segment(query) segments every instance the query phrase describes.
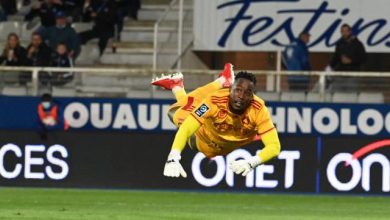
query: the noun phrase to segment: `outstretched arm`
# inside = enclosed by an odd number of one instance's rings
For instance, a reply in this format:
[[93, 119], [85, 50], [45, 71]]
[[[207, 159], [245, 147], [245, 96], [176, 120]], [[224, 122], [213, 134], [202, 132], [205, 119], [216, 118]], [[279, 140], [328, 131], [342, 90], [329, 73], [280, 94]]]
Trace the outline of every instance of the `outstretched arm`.
[[264, 163], [279, 155], [281, 148], [281, 146], [276, 129], [272, 129], [272, 130], [262, 135], [262, 141], [265, 147], [263, 148], [257, 156], [259, 157], [261, 163]]
[[183, 123], [179, 128], [176, 134], [171, 150], [181, 153], [185, 147], [188, 139], [189, 138], [199, 129], [201, 125], [200, 122], [190, 115], [185, 119]]
[[230, 162], [229, 166], [231, 170], [237, 174], [241, 174], [245, 176], [251, 171], [261, 164], [265, 163], [266, 162], [279, 155], [281, 148], [281, 147], [277, 132], [275, 128], [274, 128], [261, 136], [264, 147], [257, 155], [256, 155], [248, 159], [237, 160], [235, 161]]
[[164, 168], [164, 176], [173, 177], [177, 177], [181, 176], [183, 177], [187, 177], [187, 175], [180, 163], [181, 153], [185, 147], [188, 139], [199, 129], [201, 125], [199, 121], [198, 121], [192, 116], [188, 116], [184, 121], [177, 132], [169, 155]]

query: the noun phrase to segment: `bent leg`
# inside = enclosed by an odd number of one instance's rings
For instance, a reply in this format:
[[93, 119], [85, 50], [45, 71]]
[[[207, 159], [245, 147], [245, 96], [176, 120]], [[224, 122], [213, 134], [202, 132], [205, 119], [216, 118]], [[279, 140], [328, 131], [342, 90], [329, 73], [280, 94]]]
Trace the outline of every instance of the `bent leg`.
[[85, 31], [78, 34], [81, 44], [85, 44], [90, 40], [94, 38], [98, 38], [97, 37], [93, 30], [87, 30], [89, 31]]
[[187, 95], [184, 90], [180, 91], [181, 92], [180, 96], [176, 93], [173, 94], [177, 97], [177, 102], [171, 106], [168, 112], [168, 116], [174, 124], [178, 127], [185, 119], [194, 109], [194, 108], [200, 104], [207, 95], [212, 93], [222, 88], [221, 84], [215, 81], [206, 85], [196, 89]]
[[215, 92], [223, 88], [222, 84], [217, 80], [214, 81], [196, 89], [189, 93], [188, 96], [191, 96], [197, 99], [198, 100], [202, 100], [210, 94]]
[[184, 88], [185, 87], [174, 87], [172, 90], [172, 92], [175, 97], [176, 101], [178, 101], [182, 99], [186, 99], [187, 98], [187, 94]]
[[152, 81], [152, 84], [171, 90], [175, 96], [177, 102], [171, 106], [168, 112], [168, 116], [174, 124], [178, 127], [193, 110], [197, 106], [202, 103], [205, 98], [209, 95], [225, 87], [229, 86], [233, 83], [234, 79], [234, 73], [231, 64], [226, 64], [224, 70], [216, 80], [203, 86], [198, 88], [187, 94], [184, 88], [183, 81], [183, 76], [181, 73], [177, 73], [170, 76], [163, 76]]
[[189, 94], [189, 96], [193, 96], [197, 99], [203, 100], [205, 97], [214, 92], [220, 89], [229, 87], [233, 84], [234, 80], [234, 76], [233, 65], [229, 63], [225, 63], [224, 69], [220, 74], [218, 78], [212, 82], [205, 85], [196, 89]]
[[[200, 87], [196, 89], [188, 95], [196, 98], [201, 100], [209, 94], [214, 92], [222, 88], [230, 87], [234, 81], [233, 65], [229, 63], [226, 63], [224, 69], [216, 80], [204, 86]], [[183, 80], [183, 74], [179, 72], [174, 74], [166, 76], [164, 74], [160, 77], [153, 79], [151, 84], [157, 86], [161, 87], [168, 90], [171, 90], [175, 96], [178, 103], [183, 99], [187, 99], [187, 95], [184, 89]]]

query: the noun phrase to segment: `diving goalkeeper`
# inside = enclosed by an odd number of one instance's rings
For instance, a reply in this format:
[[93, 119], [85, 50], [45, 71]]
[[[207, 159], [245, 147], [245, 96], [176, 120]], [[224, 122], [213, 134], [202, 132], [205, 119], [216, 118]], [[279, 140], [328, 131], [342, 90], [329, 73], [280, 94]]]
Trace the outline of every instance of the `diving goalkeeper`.
[[186, 177], [187, 175], [180, 163], [181, 153], [187, 144], [193, 149], [201, 152], [210, 158], [220, 155], [225, 155], [240, 147], [252, 142], [257, 135], [260, 135], [264, 148], [257, 154], [246, 160], [242, 159], [229, 162], [229, 168], [235, 173], [245, 176], [259, 165], [266, 162], [275, 157], [280, 153], [280, 144], [277, 132], [272, 122], [271, 118], [264, 101], [255, 95], [256, 78], [253, 74], [246, 72], [239, 72], [234, 78], [233, 68], [231, 64], [225, 64], [225, 69], [216, 80], [187, 94], [183, 85], [183, 75], [179, 73], [154, 79], [152, 84], [172, 91], [176, 98], [177, 102], [171, 106], [168, 115], [175, 125], [179, 127], [174, 140], [164, 168], [164, 175], [170, 177]]

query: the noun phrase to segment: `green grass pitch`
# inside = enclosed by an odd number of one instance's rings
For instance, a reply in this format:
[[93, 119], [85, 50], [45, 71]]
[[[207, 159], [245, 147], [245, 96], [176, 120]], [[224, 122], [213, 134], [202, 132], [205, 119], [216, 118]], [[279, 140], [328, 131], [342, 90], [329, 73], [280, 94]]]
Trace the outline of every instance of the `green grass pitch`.
[[298, 220], [335, 219], [351, 220], [362, 219], [378, 220], [383, 219], [390, 220], [390, 197], [328, 196], [304, 195], [290, 195], [247, 193], [220, 193], [153, 191], [111, 190], [83, 190], [20, 188], [0, 188], [0, 219], [34, 219], [38, 220], [55, 219], [82, 219], [95, 220], [106, 219], [110, 220], [129, 219], [141, 220], [148, 219], [176, 219], [180, 220], [201, 219], [230, 219], [234, 220], [259, 219], [280, 219], [285, 220], [294, 219]]

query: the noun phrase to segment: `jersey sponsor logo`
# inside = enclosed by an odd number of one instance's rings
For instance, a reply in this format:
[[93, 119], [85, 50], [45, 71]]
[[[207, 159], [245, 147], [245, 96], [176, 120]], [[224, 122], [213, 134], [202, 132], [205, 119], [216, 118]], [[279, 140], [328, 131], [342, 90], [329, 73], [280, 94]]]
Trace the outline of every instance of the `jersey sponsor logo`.
[[202, 117], [209, 109], [209, 108], [206, 104], [202, 104], [195, 112], [195, 113], [198, 117]]

